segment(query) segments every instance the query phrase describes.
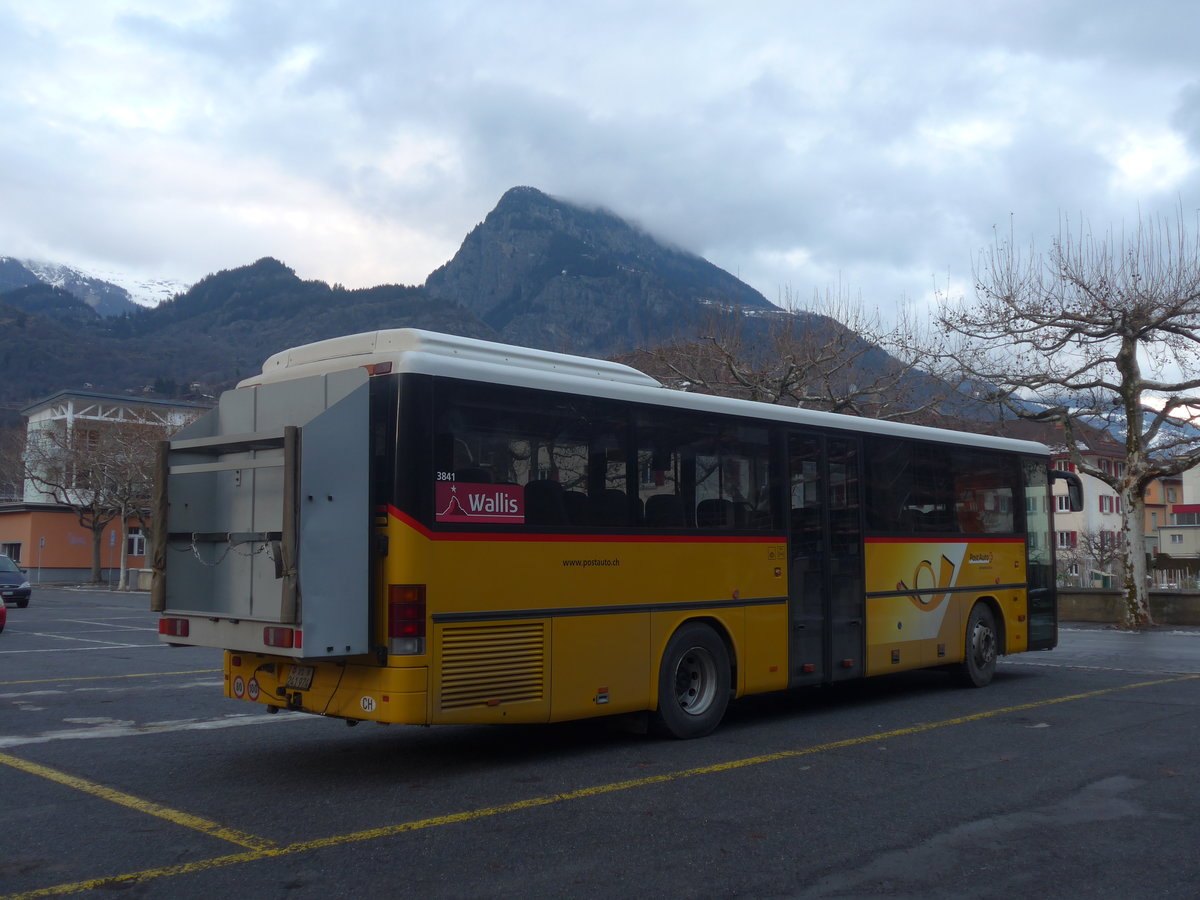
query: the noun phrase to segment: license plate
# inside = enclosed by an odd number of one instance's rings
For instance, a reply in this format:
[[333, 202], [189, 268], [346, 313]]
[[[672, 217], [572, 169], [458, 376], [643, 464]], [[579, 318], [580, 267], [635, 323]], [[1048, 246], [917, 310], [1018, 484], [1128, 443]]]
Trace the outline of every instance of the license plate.
[[3, 591], [2, 594], [3, 597], [6, 598], [14, 596], [14, 592], [12, 591]]
[[311, 666], [294, 666], [291, 667], [287, 679], [286, 688], [292, 690], [310, 690], [315, 671], [315, 667]]

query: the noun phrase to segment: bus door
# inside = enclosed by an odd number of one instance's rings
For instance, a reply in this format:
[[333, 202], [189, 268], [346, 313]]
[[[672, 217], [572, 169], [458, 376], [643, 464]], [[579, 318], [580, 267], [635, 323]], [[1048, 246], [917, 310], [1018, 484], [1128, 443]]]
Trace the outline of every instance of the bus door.
[[796, 431], [788, 433], [790, 514], [789, 537], [789, 654], [791, 687], [861, 677], [864, 673], [865, 633], [859, 447], [856, 439]]

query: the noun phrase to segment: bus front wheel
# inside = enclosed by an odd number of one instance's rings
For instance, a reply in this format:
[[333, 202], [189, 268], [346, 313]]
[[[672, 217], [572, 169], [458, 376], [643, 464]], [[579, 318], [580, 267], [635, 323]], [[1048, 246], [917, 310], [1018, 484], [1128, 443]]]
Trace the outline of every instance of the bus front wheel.
[[730, 663], [728, 651], [723, 641], [710, 626], [700, 623], [687, 623], [671, 637], [664, 652], [658, 679], [658, 706], [654, 716], [654, 730], [661, 735], [682, 739], [701, 737], [713, 731], [723, 718], [730, 696]]
[[987, 604], [980, 602], [974, 606], [969, 614], [965, 636], [965, 658], [959, 669], [960, 680], [969, 687], [982, 687], [990, 683], [995, 673], [998, 653], [998, 635], [993, 612]]

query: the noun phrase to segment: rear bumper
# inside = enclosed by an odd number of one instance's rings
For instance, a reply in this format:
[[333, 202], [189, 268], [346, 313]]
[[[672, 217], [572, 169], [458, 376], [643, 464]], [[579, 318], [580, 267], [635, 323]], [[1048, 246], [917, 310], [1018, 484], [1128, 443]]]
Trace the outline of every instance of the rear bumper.
[[[428, 695], [428, 670], [424, 667], [394, 668], [359, 662], [302, 661], [251, 653], [227, 652], [225, 656], [225, 692], [227, 697], [259, 703], [280, 708], [342, 718], [400, 724], [429, 724]], [[293, 679], [293, 683], [308, 681], [308, 687], [300, 690], [287, 685], [294, 668], [312, 667], [311, 679]]]

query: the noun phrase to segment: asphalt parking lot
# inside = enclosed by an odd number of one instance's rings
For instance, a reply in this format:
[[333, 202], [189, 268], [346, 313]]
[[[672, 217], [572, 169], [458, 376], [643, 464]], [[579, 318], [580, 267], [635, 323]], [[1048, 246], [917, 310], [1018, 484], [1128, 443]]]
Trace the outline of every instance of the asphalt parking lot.
[[654, 740], [608, 721], [527, 727], [375, 727], [286, 713], [272, 716], [222, 696], [219, 653], [160, 646], [145, 595], [41, 588], [27, 610], [12, 609], [0, 646], [0, 896], [37, 897], [128, 892], [130, 896], [361, 897], [630, 897], [653, 892], [672, 897], [1121, 897], [1192, 897], [1200, 874], [1200, 629], [1160, 629], [1137, 635], [1096, 628], [1066, 628], [1058, 650], [1006, 659], [994, 683], [984, 690], [955, 689], [942, 672], [910, 673], [831, 690], [751, 698], [733, 705], [725, 725], [709, 738], [687, 742]]

